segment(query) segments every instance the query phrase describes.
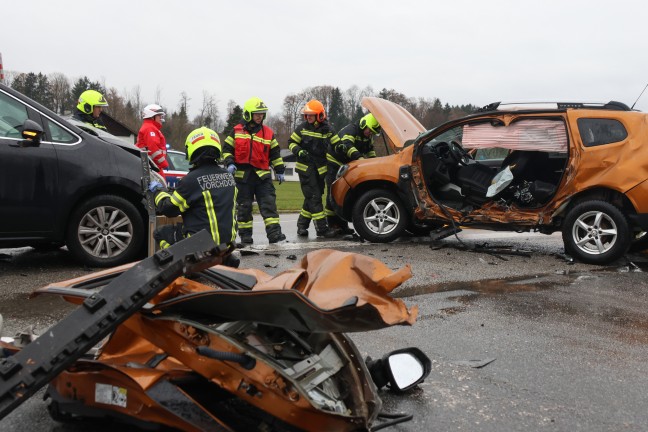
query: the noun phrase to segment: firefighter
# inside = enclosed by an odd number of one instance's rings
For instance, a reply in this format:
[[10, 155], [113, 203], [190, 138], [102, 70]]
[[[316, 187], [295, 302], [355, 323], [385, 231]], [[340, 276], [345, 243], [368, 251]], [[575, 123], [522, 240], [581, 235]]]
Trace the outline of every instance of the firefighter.
[[80, 95], [76, 106], [77, 110], [74, 115], [75, 118], [96, 128], [106, 130], [106, 127], [101, 119], [101, 115], [103, 108], [108, 106], [107, 101], [101, 93], [95, 90], [90, 89], [85, 91]]
[[149, 156], [158, 167], [161, 170], [167, 169], [169, 165], [166, 159], [166, 140], [161, 131], [162, 124], [166, 115], [161, 106], [154, 104], [145, 106], [142, 112], [143, 122], [138, 134], [136, 146], [140, 148], [148, 151]]
[[255, 198], [264, 221], [267, 238], [270, 243], [276, 243], [286, 239], [281, 229], [276, 203], [276, 194], [270, 171], [270, 165], [272, 165], [280, 185], [284, 180], [284, 164], [280, 154], [280, 148], [271, 128], [263, 124], [268, 109], [264, 102], [258, 97], [254, 97], [245, 102], [243, 109], [243, 120], [233, 130], [225, 140], [223, 148], [223, 159], [228, 171], [234, 175], [238, 189], [238, 221], [239, 233], [242, 243], [249, 244], [253, 243], [252, 235], [253, 231], [252, 203]]
[[302, 192], [304, 196], [304, 202], [297, 223], [297, 236], [308, 237], [308, 228], [312, 219], [318, 237], [333, 237], [340, 233], [340, 230], [329, 229], [323, 207], [322, 198], [324, 191], [327, 166], [326, 154], [329, 142], [334, 143], [340, 140], [332, 130], [326, 118], [324, 106], [320, 101], [313, 99], [306, 104], [303, 110], [304, 120], [291, 135], [288, 142], [290, 151], [297, 156], [296, 169], [298, 173]]
[[328, 223], [330, 227], [339, 227], [344, 234], [351, 234], [353, 231], [344, 220], [337, 216], [333, 210], [331, 191], [331, 185], [336, 179], [337, 172], [341, 166], [355, 160], [377, 157], [373, 145], [373, 137], [381, 132], [381, 127], [373, 114], [369, 113], [361, 118], [357, 123], [351, 123], [340, 130], [337, 135], [338, 140], [330, 142], [326, 156], [327, 160], [327, 165], [326, 184], [327, 188], [326, 207], [325, 211]]
[[[234, 245], [236, 239], [237, 229], [235, 210], [237, 192], [235, 180], [231, 174], [218, 164], [222, 151], [220, 140], [216, 132], [203, 126], [191, 132], [185, 142], [187, 158], [192, 165], [187, 175], [180, 180], [176, 189], [171, 193], [160, 183], [156, 181], [150, 182], [149, 189], [155, 193], [156, 213], [169, 217], [182, 215], [184, 223], [173, 225], [166, 225], [156, 230], [154, 236], [163, 250], [178, 241], [204, 229], [210, 232], [216, 244]], [[225, 259], [224, 264], [237, 268], [240, 260], [237, 256], [231, 255]]]

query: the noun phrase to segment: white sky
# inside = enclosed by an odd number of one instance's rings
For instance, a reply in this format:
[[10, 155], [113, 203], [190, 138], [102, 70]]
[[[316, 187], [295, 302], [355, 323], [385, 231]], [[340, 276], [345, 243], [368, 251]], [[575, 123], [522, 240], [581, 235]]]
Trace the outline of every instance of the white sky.
[[[217, 96], [222, 117], [231, 98], [241, 105], [251, 96], [261, 96], [274, 114], [280, 114], [284, 96], [314, 85], [334, 85], [343, 91], [352, 86], [394, 89], [410, 97], [440, 98], [443, 103], [484, 105], [496, 101], [569, 101], [602, 102], [616, 99], [631, 106], [648, 81], [648, 50], [645, 27], [648, 21], [648, 0], [535, 0], [419, 0], [324, 0], [316, 2], [293, 0], [204, 1], [132, 0], [128, 1], [12, 0], [0, 3], [0, 46], [5, 70], [42, 73], [61, 72], [74, 79], [86, 75], [124, 93], [139, 85], [145, 103], [151, 103], [159, 87], [162, 104], [176, 109], [182, 90], [190, 96], [190, 115], [201, 105], [204, 90]], [[634, 107], [648, 112], [648, 90]]]

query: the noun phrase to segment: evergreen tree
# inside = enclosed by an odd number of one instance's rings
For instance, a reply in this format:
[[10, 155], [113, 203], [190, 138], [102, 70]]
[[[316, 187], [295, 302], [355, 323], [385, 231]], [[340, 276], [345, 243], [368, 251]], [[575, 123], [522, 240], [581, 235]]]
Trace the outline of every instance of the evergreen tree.
[[349, 123], [349, 119], [344, 115], [344, 104], [342, 94], [339, 88], [335, 87], [332, 93], [331, 103], [328, 114], [330, 124], [333, 129], [337, 131], [342, 128]]
[[239, 105], [235, 105], [229, 114], [224, 128], [222, 133], [225, 137], [229, 135], [232, 131], [234, 127], [241, 122], [243, 115], [243, 110]]
[[50, 109], [54, 110], [56, 108], [53, 105], [52, 92], [49, 81], [47, 76], [40, 73], [36, 76], [36, 84], [35, 93], [33, 99]]

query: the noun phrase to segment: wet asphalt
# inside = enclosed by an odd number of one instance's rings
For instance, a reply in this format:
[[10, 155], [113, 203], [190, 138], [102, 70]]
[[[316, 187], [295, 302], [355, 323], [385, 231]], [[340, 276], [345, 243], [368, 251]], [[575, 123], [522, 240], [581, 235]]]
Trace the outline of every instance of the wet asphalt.
[[[309, 250], [326, 247], [371, 255], [395, 270], [409, 263], [414, 276], [392, 293], [410, 306], [418, 305], [419, 318], [413, 327], [399, 326], [351, 336], [363, 354], [376, 358], [390, 350], [416, 345], [432, 359], [432, 371], [427, 380], [411, 393], [399, 396], [382, 390], [385, 411], [414, 413], [414, 421], [387, 429], [397, 431], [439, 430], [476, 431], [643, 431], [648, 430], [648, 282], [648, 255], [630, 255], [607, 267], [575, 263], [564, 256], [560, 235], [497, 233], [468, 230], [436, 243], [424, 238], [404, 238], [390, 244], [374, 244], [336, 239], [296, 238], [295, 215], [282, 215], [282, 225], [289, 241], [278, 245], [267, 245], [261, 224], [255, 225], [255, 244], [243, 250], [242, 266], [258, 268], [274, 275], [295, 265]], [[5, 337], [32, 325], [38, 334], [67, 314], [72, 308], [59, 299], [44, 296], [27, 301], [27, 296], [35, 287], [96, 271], [74, 263], [65, 249], [42, 253], [25, 248], [0, 251], [0, 314], [4, 315]], [[103, 423], [59, 424], [49, 418], [40, 392], [0, 422], [0, 430], [27, 431], [49, 431], [114, 430], [115, 426]]]

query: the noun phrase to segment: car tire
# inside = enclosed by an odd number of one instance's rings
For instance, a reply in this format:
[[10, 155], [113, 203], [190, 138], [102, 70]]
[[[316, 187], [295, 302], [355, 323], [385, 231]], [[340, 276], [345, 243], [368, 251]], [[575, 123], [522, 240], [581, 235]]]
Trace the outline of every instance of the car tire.
[[387, 190], [381, 189], [371, 190], [363, 194], [354, 206], [352, 213], [353, 223], [356, 232], [364, 239], [372, 242], [381, 243], [391, 242], [403, 234], [408, 223], [408, 216], [405, 209], [400, 200], [395, 194]]
[[566, 252], [581, 262], [592, 264], [607, 264], [612, 262], [624, 255], [630, 246], [631, 234], [628, 222], [623, 213], [615, 205], [602, 201], [586, 201], [574, 206], [568, 213], [563, 223], [562, 234]]
[[111, 267], [136, 260], [145, 243], [145, 225], [140, 213], [134, 204], [122, 197], [114, 195], [99, 195], [84, 202], [73, 211], [70, 220], [67, 230], [67, 247], [76, 258], [87, 265], [95, 267]]

